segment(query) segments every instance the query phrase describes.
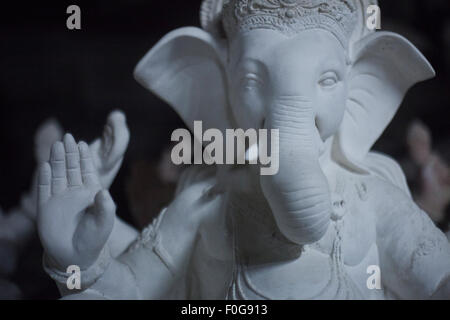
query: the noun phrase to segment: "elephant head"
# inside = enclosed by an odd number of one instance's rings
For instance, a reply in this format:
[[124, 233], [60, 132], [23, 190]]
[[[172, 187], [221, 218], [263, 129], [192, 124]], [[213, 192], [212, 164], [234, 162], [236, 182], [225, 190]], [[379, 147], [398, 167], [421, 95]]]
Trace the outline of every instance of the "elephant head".
[[332, 210], [330, 190], [319, 161], [325, 142], [333, 146], [333, 160], [348, 168], [364, 173], [363, 160], [393, 117], [410, 87], [435, 75], [433, 69], [422, 55], [409, 41], [397, 34], [386, 32], [371, 32], [365, 27], [367, 5], [377, 2], [372, 0], [205, 0], [202, 7], [201, 16], [203, 29], [189, 27], [176, 30], [167, 35], [141, 60], [135, 71], [135, 77], [141, 84], [170, 104], [191, 128], [195, 120], [202, 120], [204, 128], [258, 128], [279, 129], [279, 171], [277, 175], [260, 177], [261, 188], [270, 206], [279, 229], [289, 240], [301, 245], [318, 241], [327, 230]]

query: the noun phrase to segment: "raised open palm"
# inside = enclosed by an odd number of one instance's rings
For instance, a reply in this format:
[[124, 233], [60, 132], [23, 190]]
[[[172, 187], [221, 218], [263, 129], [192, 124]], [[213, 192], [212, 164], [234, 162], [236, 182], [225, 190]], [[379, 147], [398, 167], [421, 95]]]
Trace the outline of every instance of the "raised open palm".
[[106, 243], [113, 229], [115, 214], [115, 205], [108, 191], [102, 190], [88, 145], [81, 141], [78, 146], [71, 134], [66, 134], [62, 142], [56, 142], [51, 149], [50, 161], [40, 166], [38, 181], [38, 225], [39, 235], [47, 255], [60, 269], [64, 270], [70, 265], [77, 265], [82, 269], [87, 269], [95, 262]]

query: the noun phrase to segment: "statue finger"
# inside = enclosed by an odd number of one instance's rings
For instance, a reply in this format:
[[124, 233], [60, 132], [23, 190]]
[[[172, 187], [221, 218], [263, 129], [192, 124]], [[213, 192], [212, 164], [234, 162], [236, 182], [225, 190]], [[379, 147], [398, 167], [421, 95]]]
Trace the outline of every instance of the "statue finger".
[[61, 142], [55, 142], [52, 147], [51, 152], [50, 158], [50, 162], [52, 177], [51, 182], [52, 188], [52, 194], [55, 195], [59, 194], [66, 190], [67, 186], [66, 168], [65, 153], [64, 144]]
[[78, 187], [82, 185], [81, 169], [80, 164], [80, 155], [77, 143], [71, 134], [66, 134], [64, 137], [64, 143], [66, 155], [65, 154], [66, 159], [67, 177], [69, 187]]

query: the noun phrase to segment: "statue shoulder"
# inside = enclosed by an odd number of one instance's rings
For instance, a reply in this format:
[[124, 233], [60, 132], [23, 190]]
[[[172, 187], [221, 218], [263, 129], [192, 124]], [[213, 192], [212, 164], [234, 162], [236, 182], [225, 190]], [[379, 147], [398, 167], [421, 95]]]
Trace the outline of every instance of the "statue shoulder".
[[401, 167], [395, 160], [388, 156], [381, 153], [375, 152], [370, 152], [366, 157], [364, 161], [364, 165], [371, 173], [384, 180], [392, 184], [406, 193], [409, 198], [412, 198], [411, 192], [408, 186], [406, 177]]

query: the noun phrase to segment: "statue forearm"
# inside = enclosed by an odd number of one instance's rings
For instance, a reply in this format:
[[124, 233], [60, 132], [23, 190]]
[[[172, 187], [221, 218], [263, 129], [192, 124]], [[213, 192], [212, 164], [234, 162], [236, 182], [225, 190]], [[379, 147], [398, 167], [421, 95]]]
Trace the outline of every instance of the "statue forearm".
[[[76, 296], [82, 299], [86, 295], [96, 295], [108, 299], [159, 299], [172, 297], [172, 290], [182, 286], [184, 279], [184, 274], [192, 249], [194, 234], [188, 233], [181, 234], [172, 228], [173, 224], [163, 224], [168, 213], [163, 211], [153, 224], [146, 228], [129, 248], [117, 258], [111, 260], [101, 276], [91, 286], [83, 287], [84, 291]], [[60, 293], [68, 298], [73, 292], [63, 289]]]
[[136, 277], [134, 275], [132, 270], [125, 264], [116, 259], [111, 262], [111, 263], [105, 273], [85, 292], [94, 292], [106, 299], [141, 299], [143, 298], [140, 292]]
[[118, 259], [132, 274], [134, 278], [134, 282], [143, 299], [158, 299], [171, 297], [172, 290], [183, 285], [184, 275], [192, 250], [193, 242], [196, 233], [183, 233], [173, 229], [179, 224], [166, 223], [167, 219], [171, 222], [171, 208], [169, 207], [160, 214], [153, 224], [143, 230], [141, 234], [125, 253], [121, 255]]
[[64, 299], [89, 299], [96, 295], [98, 299], [159, 299], [168, 298], [173, 287], [182, 281], [182, 275], [178, 274], [174, 274], [172, 270], [168, 268], [164, 261], [154, 251], [142, 246], [139, 250], [127, 252], [111, 261], [108, 267], [100, 277], [90, 286], [83, 291], [73, 296], [73, 292], [60, 285], [60, 291]]
[[[89, 300], [93, 299], [98, 300], [123, 299], [142, 299], [132, 273], [127, 266], [115, 259], [114, 259], [102, 275], [90, 286], [81, 290], [74, 289], [70, 291], [65, 283], [55, 281], [59, 290], [63, 300]], [[80, 276], [83, 277], [83, 271]]]

